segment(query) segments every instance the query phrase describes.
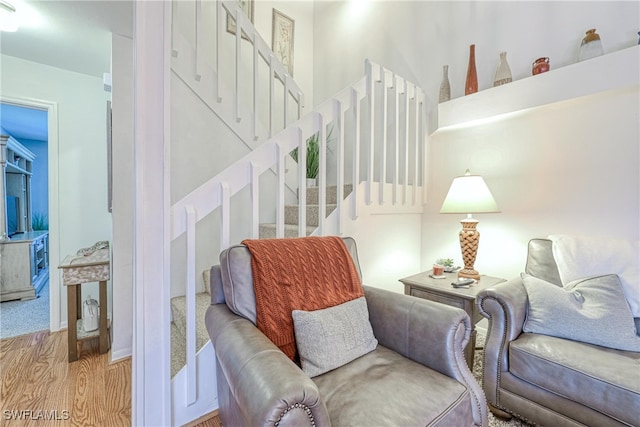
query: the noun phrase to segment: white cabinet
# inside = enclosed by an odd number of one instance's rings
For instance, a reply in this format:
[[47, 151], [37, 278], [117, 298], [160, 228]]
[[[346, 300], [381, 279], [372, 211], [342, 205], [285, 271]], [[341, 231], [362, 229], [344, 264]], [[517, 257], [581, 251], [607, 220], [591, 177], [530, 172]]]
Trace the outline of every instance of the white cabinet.
[[31, 187], [31, 177], [35, 155], [11, 136], [2, 135], [0, 139], [0, 162], [2, 169], [0, 176], [0, 242], [17, 233], [32, 232]]
[[0, 256], [2, 263], [0, 274], [0, 301], [5, 301], [19, 299], [33, 299], [48, 279], [49, 268], [48, 245], [48, 231], [35, 231], [16, 235], [11, 240], [0, 242]]

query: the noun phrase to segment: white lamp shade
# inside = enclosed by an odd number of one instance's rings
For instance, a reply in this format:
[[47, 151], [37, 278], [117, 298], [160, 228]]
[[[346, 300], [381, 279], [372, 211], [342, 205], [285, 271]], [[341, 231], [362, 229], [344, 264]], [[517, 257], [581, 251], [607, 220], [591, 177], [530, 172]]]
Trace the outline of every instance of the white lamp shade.
[[465, 213], [467, 214], [500, 212], [497, 204], [490, 190], [481, 176], [467, 175], [458, 177], [453, 180], [441, 209], [439, 213]]

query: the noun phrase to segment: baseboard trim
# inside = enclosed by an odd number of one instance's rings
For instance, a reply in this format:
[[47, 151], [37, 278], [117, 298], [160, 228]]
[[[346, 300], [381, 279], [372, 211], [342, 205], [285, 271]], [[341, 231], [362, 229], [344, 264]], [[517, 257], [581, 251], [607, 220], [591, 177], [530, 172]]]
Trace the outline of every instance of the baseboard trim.
[[111, 358], [110, 362], [113, 363], [132, 356], [132, 349], [130, 348], [125, 348], [114, 352], [113, 350], [111, 353]]

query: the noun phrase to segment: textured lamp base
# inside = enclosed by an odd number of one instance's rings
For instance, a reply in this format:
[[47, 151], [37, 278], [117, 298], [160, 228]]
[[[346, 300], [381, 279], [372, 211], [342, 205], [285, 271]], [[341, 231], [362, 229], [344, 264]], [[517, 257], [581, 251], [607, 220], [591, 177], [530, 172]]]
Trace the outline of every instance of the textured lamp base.
[[474, 265], [476, 258], [480, 235], [476, 228], [478, 223], [478, 221], [472, 218], [467, 218], [461, 221], [463, 227], [459, 234], [462, 255], [464, 264], [464, 268], [458, 272], [458, 277], [465, 278], [480, 279], [480, 274], [474, 269]]
[[476, 271], [477, 270], [464, 268], [458, 272], [458, 277], [461, 278], [469, 278], [477, 280], [481, 279], [480, 278], [480, 274]]

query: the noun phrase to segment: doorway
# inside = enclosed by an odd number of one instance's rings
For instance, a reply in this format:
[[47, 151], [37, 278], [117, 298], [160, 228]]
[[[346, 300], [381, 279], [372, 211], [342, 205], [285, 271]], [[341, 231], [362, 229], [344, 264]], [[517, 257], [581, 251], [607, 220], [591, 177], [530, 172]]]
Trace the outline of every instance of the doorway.
[[[39, 273], [36, 299], [9, 301], [0, 304], [0, 338], [21, 335], [41, 330], [60, 331], [60, 294], [58, 274], [50, 274], [52, 266], [56, 267], [59, 263], [59, 240], [57, 188], [58, 160], [58, 122], [56, 102], [23, 98], [14, 98], [3, 96], [0, 99], [0, 126], [3, 134], [8, 134], [36, 156], [32, 164], [30, 180], [32, 200], [30, 212], [32, 228], [31, 235], [24, 235], [25, 239], [46, 234], [47, 241], [45, 254], [47, 270], [38, 270], [37, 264], [35, 272]], [[20, 127], [20, 122], [26, 117], [30, 124]], [[3, 263], [0, 268], [9, 268]], [[41, 259], [39, 254], [36, 259]]]

